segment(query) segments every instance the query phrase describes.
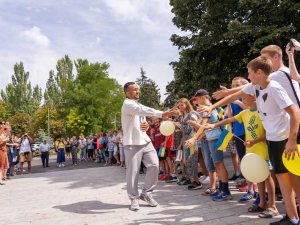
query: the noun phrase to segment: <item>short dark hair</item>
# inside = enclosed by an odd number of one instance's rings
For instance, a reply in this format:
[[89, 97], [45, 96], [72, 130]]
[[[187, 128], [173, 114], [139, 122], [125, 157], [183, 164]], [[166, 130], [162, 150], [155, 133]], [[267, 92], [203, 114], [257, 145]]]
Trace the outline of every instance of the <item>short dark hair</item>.
[[126, 93], [127, 89], [128, 91], [129, 86], [135, 84], [135, 82], [127, 82], [124, 86], [124, 93]]

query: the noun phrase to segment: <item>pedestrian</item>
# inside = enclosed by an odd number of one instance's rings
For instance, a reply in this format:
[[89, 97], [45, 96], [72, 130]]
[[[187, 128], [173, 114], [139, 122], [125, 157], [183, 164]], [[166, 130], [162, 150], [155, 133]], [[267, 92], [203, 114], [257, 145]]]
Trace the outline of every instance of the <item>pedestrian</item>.
[[92, 135], [90, 135], [89, 138], [86, 143], [88, 145], [87, 149], [88, 147], [88, 161], [92, 161], [93, 160], [94, 144], [94, 139]]
[[62, 163], [65, 162], [65, 153], [64, 149], [65, 147], [65, 143], [63, 138], [60, 138], [59, 141], [56, 141], [55, 146], [57, 153], [57, 163], [59, 163], [59, 167], [64, 167], [66, 166]]
[[71, 159], [71, 155], [70, 142], [71, 142], [70, 138], [67, 138], [66, 143], [65, 149], [66, 151], [66, 157], [67, 159]]
[[8, 134], [6, 129], [5, 131], [3, 126], [1, 123], [0, 132], [0, 185], [4, 185], [5, 183], [2, 181], [6, 179], [6, 174], [7, 170], [9, 167], [9, 163], [7, 155], [7, 149], [6, 144], [9, 140], [9, 137], [7, 136]]
[[31, 144], [35, 143], [34, 142], [32, 138], [25, 132], [21, 137], [19, 140], [20, 146], [20, 152], [19, 150], [20, 158], [20, 172], [22, 176], [23, 174], [23, 169], [24, 163], [26, 160], [28, 167], [28, 174], [32, 173], [31, 172], [31, 165], [32, 157]]
[[[152, 193], [158, 181], [158, 160], [156, 151], [148, 135], [140, 129], [141, 124], [145, 124], [145, 132], [148, 127], [145, 116], [155, 116], [160, 118], [164, 115], [169, 115], [170, 113], [156, 110], [142, 105], [138, 103], [139, 95], [139, 87], [133, 82], [129, 82], [124, 85], [124, 91], [127, 97], [124, 101], [121, 113], [122, 126], [124, 133], [123, 142], [126, 158], [125, 158], [127, 169], [126, 177], [127, 185], [127, 192], [131, 201], [131, 210], [139, 210], [139, 199], [146, 201], [151, 207], [155, 207], [159, 204], [152, 198]], [[144, 187], [141, 196], [139, 195], [138, 186], [138, 174], [141, 161], [143, 161], [147, 168]]]
[[86, 140], [85, 140], [83, 135], [82, 134], [80, 141], [79, 140], [79, 145], [78, 147], [81, 151], [80, 157], [80, 161], [84, 160], [87, 161], [86, 148]]
[[122, 167], [125, 166], [125, 156], [123, 142], [123, 131], [122, 128], [119, 132], [119, 134], [117, 136], [117, 142], [119, 143], [120, 159], [120, 164], [121, 162], [120, 166]]
[[112, 131], [109, 131], [108, 144], [107, 142], [109, 157], [109, 165], [113, 166], [112, 165], [112, 162], [114, 150], [115, 145], [114, 143], [116, 139], [115, 136], [114, 136]]
[[42, 164], [43, 168], [47, 167], [51, 167], [49, 165], [49, 159], [50, 147], [48, 143], [47, 144], [47, 140], [43, 140], [43, 143], [40, 144], [39, 149], [39, 153], [41, 156]]
[[75, 165], [76, 167], [77, 163], [77, 155], [79, 144], [79, 143], [76, 138], [76, 136], [73, 136], [72, 141], [70, 145], [72, 156], [73, 165]]

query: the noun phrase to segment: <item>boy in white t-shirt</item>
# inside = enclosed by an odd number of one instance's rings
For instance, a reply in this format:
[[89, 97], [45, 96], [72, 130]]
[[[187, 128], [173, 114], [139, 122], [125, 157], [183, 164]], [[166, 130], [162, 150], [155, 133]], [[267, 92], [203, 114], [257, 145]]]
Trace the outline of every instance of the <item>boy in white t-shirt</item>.
[[299, 224], [299, 219], [295, 202], [293, 186], [289, 174], [282, 161], [282, 154], [286, 148], [285, 155], [289, 160], [293, 159], [295, 154], [299, 154], [297, 146], [297, 136], [299, 125], [299, 113], [296, 106], [295, 106], [285, 90], [280, 84], [268, 77], [272, 71], [272, 61], [263, 55], [254, 59], [247, 64], [248, 72], [248, 78], [253, 82], [234, 94], [230, 95], [213, 105], [207, 107], [201, 106], [201, 111], [209, 113], [214, 109], [249, 95], [255, 95], [257, 99], [257, 106], [260, 117], [266, 131], [266, 137], [268, 146], [268, 150], [271, 162], [274, 168], [274, 171], [279, 182], [282, 194], [284, 199], [287, 212], [287, 216], [276, 224]]

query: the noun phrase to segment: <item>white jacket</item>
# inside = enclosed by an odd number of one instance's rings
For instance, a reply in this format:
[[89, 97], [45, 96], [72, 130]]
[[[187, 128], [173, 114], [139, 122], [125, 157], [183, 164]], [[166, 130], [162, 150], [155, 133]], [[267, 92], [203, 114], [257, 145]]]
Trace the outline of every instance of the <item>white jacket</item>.
[[126, 98], [124, 101], [121, 112], [121, 117], [123, 132], [123, 144], [124, 146], [129, 145], [144, 145], [150, 142], [151, 141], [146, 132], [142, 132], [140, 128], [140, 123], [146, 121], [145, 116], [159, 117], [160, 119], [162, 116], [163, 112], [144, 106], [140, 104], [135, 100]]

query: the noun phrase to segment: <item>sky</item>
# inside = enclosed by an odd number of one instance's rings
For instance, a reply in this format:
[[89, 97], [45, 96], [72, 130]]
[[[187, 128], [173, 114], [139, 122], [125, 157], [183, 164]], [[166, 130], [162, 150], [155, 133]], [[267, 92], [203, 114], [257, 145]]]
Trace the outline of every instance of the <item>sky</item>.
[[110, 64], [109, 76], [117, 80], [122, 85], [129, 81], [133, 81], [140, 76], [140, 68], [143, 67], [147, 76], [155, 81], [161, 90], [162, 102], [165, 98], [165, 87], [173, 78], [173, 71], [169, 63], [178, 60], [179, 56], [178, 48], [170, 40], [171, 34], [183, 34], [172, 22], [173, 15], [168, 0], [91, 0], [87, 1], [59, 0], [46, 1], [34, 0], [0, 0], [0, 89], [5, 89], [6, 85], [11, 82], [11, 76], [13, 72], [13, 67], [16, 62], [24, 62], [25, 71], [30, 73], [29, 79], [33, 85], [38, 84], [44, 91], [50, 70], [55, 70], [57, 61], [67, 54], [73, 61], [79, 58], [86, 59], [91, 63], [98, 62], [106, 62]]

